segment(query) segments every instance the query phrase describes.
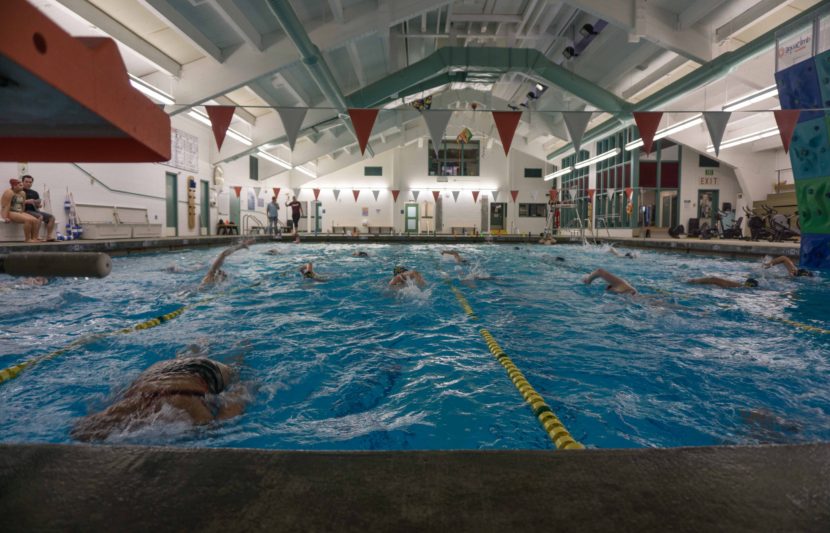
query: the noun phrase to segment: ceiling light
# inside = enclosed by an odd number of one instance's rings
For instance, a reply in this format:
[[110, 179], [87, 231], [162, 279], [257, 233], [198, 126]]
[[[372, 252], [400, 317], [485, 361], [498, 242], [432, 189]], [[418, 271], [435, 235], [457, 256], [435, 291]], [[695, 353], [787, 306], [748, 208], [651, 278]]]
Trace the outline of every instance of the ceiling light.
[[544, 181], [549, 181], [555, 178], [569, 173], [573, 171], [575, 167], [569, 166], [562, 169], [549, 174], [544, 177]]
[[589, 23], [586, 23], [580, 28], [579, 33], [585, 37], [598, 34], [594, 29], [593, 25]]
[[[744, 144], [772, 136], [776, 135], [780, 132], [776, 126], [768, 129], [763, 130], [725, 141], [720, 146], [720, 150], [721, 150]], [[714, 146], [710, 144], [707, 148], [707, 152], [711, 152], [714, 153]]]
[[579, 169], [587, 167], [595, 163], [608, 159], [617, 155], [621, 152], [621, 148], [617, 147], [596, 156], [592, 158], [579, 162], [574, 165], [574, 169]]
[[774, 85], [750, 94], [728, 103], [723, 107], [723, 111], [735, 111], [769, 98], [776, 97], [778, 94], [777, 86]]
[[[695, 126], [703, 122], [703, 118], [701, 114], [696, 114], [696, 115], [656, 132], [652, 140], [658, 140]], [[629, 151], [640, 148], [644, 145], [642, 138], [640, 138], [625, 145], [625, 149]]]
[[293, 166], [291, 164], [279, 158], [261, 150], [260, 150], [255, 154], [259, 157], [269, 161], [290, 170]]
[[164, 105], [171, 105], [176, 104], [172, 96], [167, 94], [131, 74], [129, 76], [131, 85], [136, 89], [155, 101]]
[[308, 169], [302, 166], [296, 166], [298, 167], [294, 167], [294, 169], [299, 171], [304, 174], [310, 177], [315, 178], [317, 177], [315, 173], [314, 173]]
[[575, 50], [573, 46], [568, 46], [562, 51], [562, 55], [568, 60], [574, 57], [577, 57], [578, 55]]

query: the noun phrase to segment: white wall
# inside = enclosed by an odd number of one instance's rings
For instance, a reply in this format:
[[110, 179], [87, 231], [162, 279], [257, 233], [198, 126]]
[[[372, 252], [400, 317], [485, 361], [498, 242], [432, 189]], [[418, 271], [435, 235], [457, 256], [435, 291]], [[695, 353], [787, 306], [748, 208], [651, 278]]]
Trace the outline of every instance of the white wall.
[[[717, 168], [708, 169], [699, 167], [699, 157], [700, 153], [688, 147], [682, 147], [680, 186], [680, 224], [687, 226], [689, 218], [696, 218], [698, 213], [698, 190], [719, 190], [719, 196], [717, 209], [721, 208], [724, 202], [732, 203], [733, 209], [740, 209], [738, 202], [738, 195], [742, 193], [734, 170], [729, 166], [723, 163]], [[701, 184], [701, 178], [717, 178], [717, 184]], [[706, 175], [706, 170], [713, 170], [711, 177]], [[737, 216], [741, 216], [741, 211], [737, 211]]]

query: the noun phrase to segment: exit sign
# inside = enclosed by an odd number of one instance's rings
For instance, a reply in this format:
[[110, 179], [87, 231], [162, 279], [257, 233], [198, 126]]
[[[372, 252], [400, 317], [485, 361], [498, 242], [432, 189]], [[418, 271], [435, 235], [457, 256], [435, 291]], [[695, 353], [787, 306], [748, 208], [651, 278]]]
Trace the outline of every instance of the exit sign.
[[714, 174], [714, 169], [706, 169], [705, 171], [705, 175], [708, 176], [713, 176]]

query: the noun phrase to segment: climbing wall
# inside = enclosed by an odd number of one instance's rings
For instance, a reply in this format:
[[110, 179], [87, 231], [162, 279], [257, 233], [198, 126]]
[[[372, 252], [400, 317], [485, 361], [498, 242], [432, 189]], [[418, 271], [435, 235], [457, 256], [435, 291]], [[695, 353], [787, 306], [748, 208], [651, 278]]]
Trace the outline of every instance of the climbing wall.
[[800, 258], [801, 266], [808, 268], [830, 269], [830, 115], [821, 109], [830, 107], [830, 50], [793, 65], [776, 73], [776, 80], [782, 109], [801, 109], [800, 117], [792, 138], [789, 151], [795, 182], [800, 224], [802, 234]]

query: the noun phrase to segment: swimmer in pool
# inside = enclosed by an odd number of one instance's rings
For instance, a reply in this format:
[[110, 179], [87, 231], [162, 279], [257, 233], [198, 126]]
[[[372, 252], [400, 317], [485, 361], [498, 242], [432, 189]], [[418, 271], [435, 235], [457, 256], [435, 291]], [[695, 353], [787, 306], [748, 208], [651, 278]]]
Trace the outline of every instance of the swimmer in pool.
[[314, 272], [312, 262], [308, 262], [299, 269], [300, 272], [304, 278], [310, 279], [314, 281], [327, 281], [327, 278], [321, 276]]
[[363, 251], [355, 251], [352, 255], [353, 257], [368, 258], [369, 256], [369, 254], [367, 252]]
[[623, 257], [632, 259], [635, 257], [634, 256], [631, 252], [627, 252], [624, 254], [615, 249], [612, 245], [610, 248], [609, 246], [609, 252], [618, 257]]
[[121, 396], [118, 401], [103, 411], [83, 418], [76, 424], [71, 433], [72, 437], [81, 441], [103, 441], [113, 434], [152, 425], [155, 421], [172, 422], [186, 422], [196, 425], [202, 425], [240, 415], [244, 408], [244, 388], [236, 384], [238, 373], [229, 366], [204, 357], [190, 357], [162, 361], [153, 365], [139, 376]]
[[758, 287], [758, 281], [753, 278], [747, 278], [744, 282], [735, 281], [717, 277], [704, 277], [702, 278], [690, 279], [686, 282], [690, 284], [715, 285], [724, 288], [754, 288]]
[[608, 283], [606, 291], [616, 294], [623, 294], [636, 295], [637, 291], [632, 286], [622, 279], [601, 268], [594, 271], [583, 279], [584, 284], [591, 284], [595, 278], [601, 278]]
[[417, 271], [408, 269], [402, 266], [396, 266], [393, 271], [394, 277], [390, 280], [389, 285], [391, 287], [398, 287], [406, 285], [408, 281], [412, 281], [420, 287], [424, 287], [425, 282], [421, 274]]
[[442, 250], [440, 255], [447, 255], [452, 256], [455, 260], [457, 264], [462, 264], [467, 262], [466, 260], [462, 258], [459, 252], [455, 250]]
[[16, 280], [0, 283], [0, 290], [17, 289], [21, 289], [39, 286], [47, 285], [49, 281], [47, 277], [38, 276], [36, 277], [28, 277]]
[[207, 285], [225, 280], [227, 278], [227, 274], [221, 269], [221, 267], [227, 257], [236, 251], [245, 248], [246, 250], [253, 241], [254, 240], [249, 240], [223, 250], [211, 266], [209, 270], [202, 280], [201, 285], [203, 287]]
[[763, 267], [768, 269], [776, 265], [783, 264], [791, 276], [796, 277], [813, 277], [814, 273], [805, 269], [796, 267], [792, 260], [785, 256], [780, 256], [770, 261], [763, 263]]

